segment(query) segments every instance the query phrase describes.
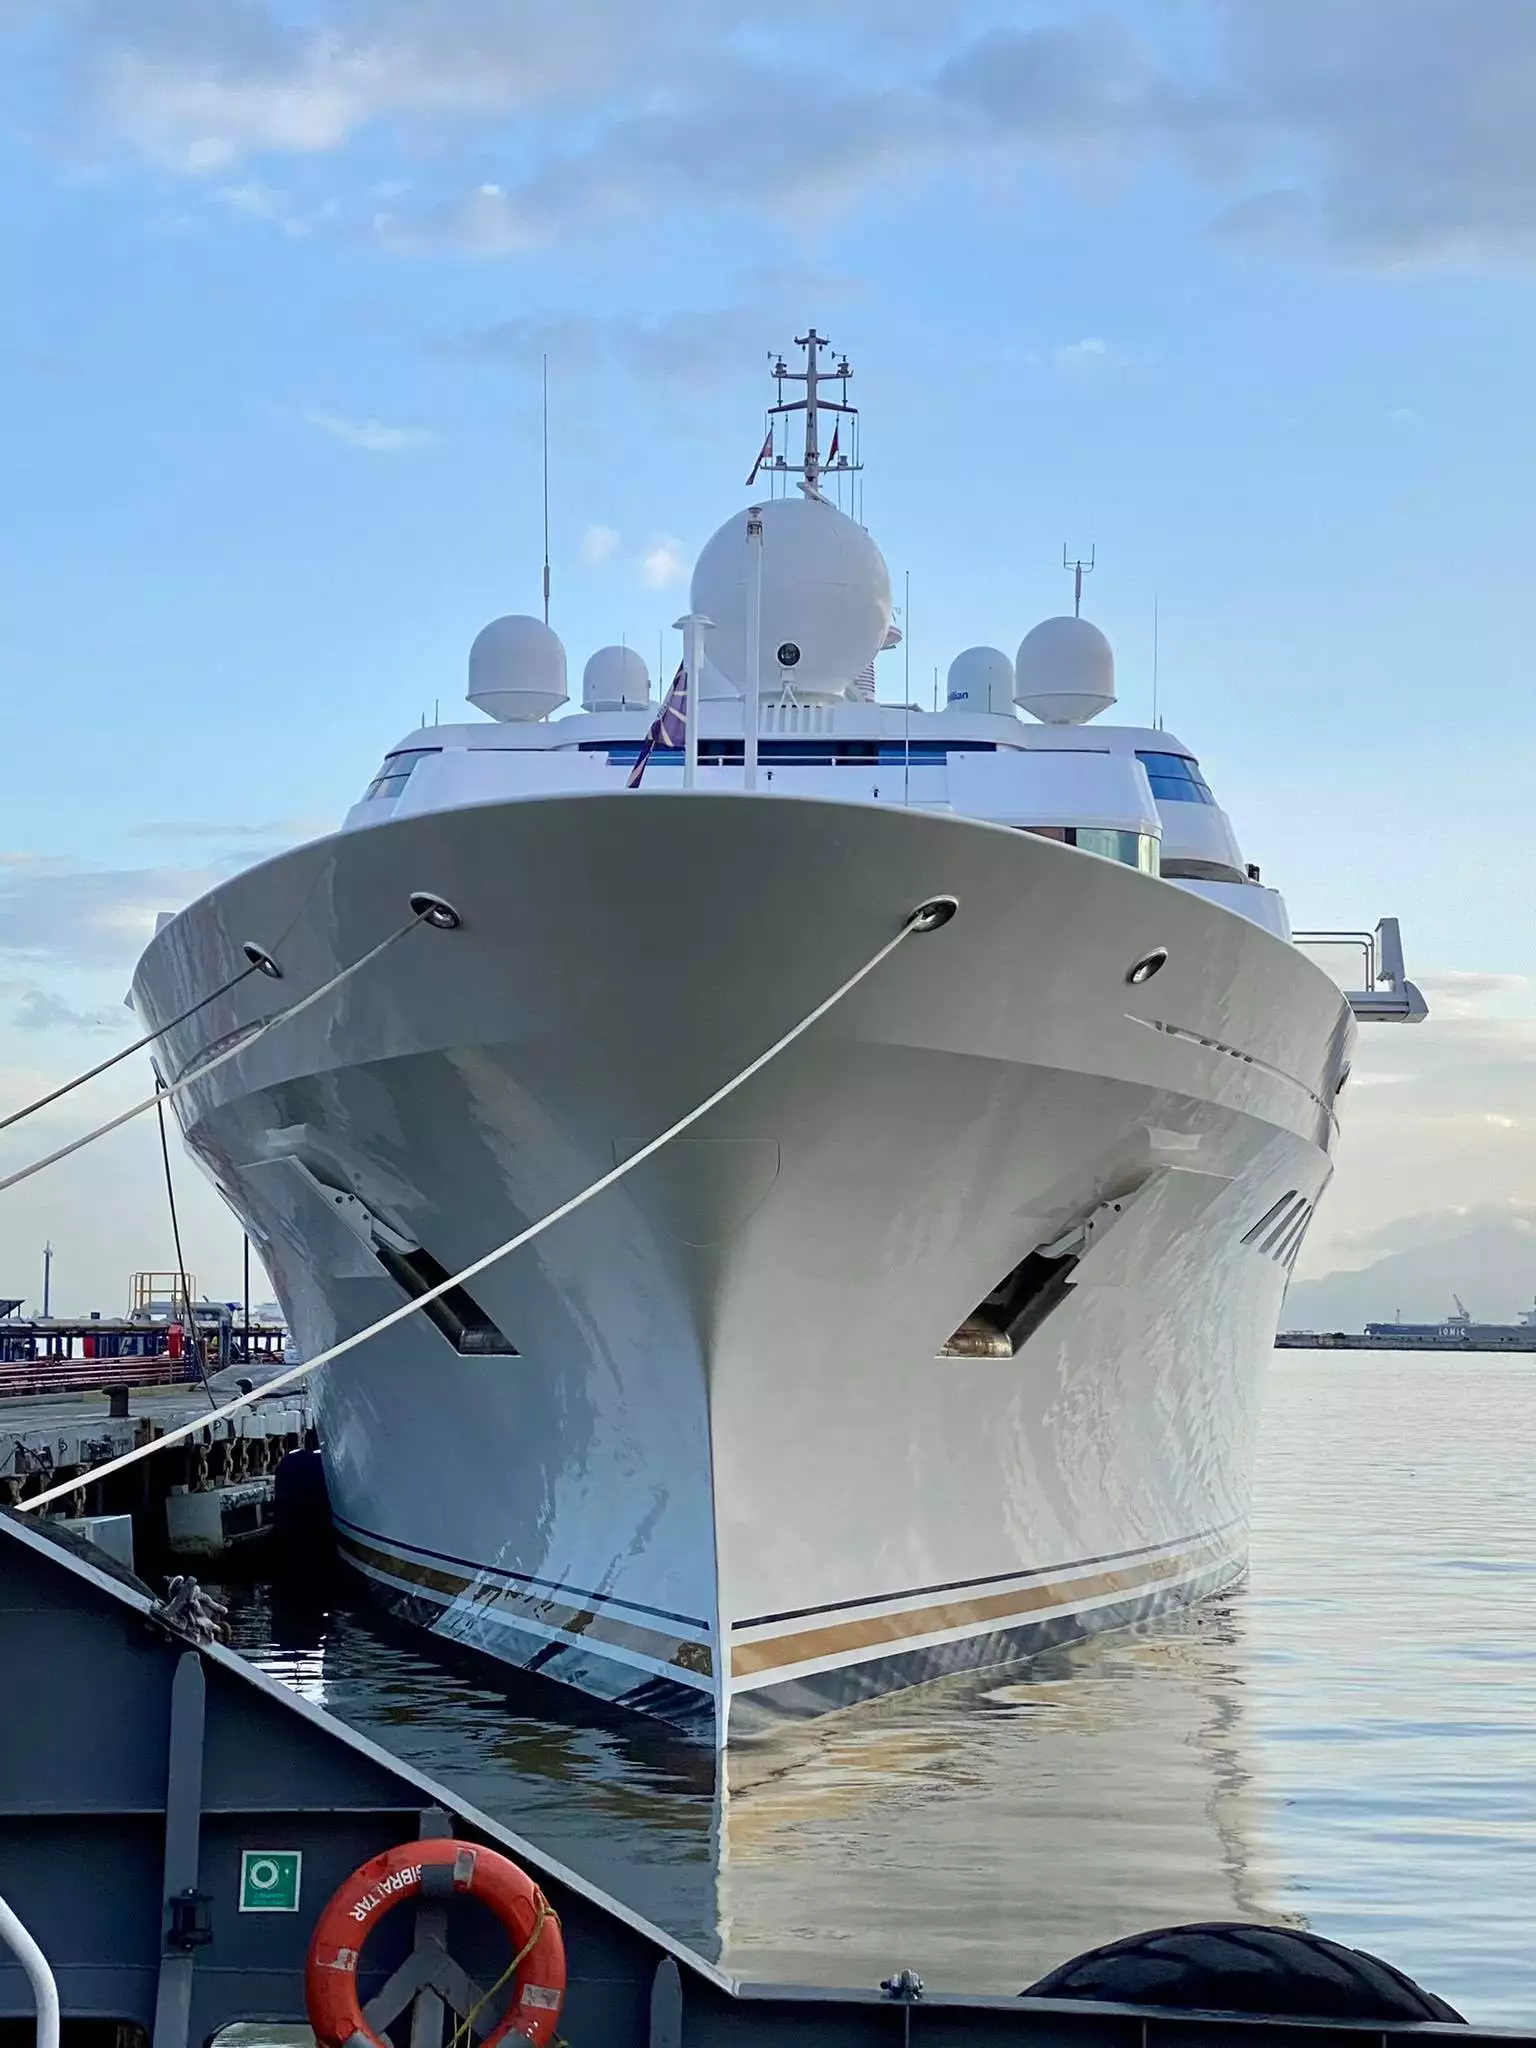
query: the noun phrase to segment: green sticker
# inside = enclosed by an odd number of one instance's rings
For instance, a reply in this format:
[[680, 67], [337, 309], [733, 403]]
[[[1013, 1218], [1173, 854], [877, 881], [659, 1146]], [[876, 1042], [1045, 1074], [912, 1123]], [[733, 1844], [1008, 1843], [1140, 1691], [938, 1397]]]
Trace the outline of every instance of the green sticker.
[[242, 1852], [240, 1898], [240, 1912], [297, 1912], [299, 1908], [302, 1853], [296, 1850], [247, 1850]]

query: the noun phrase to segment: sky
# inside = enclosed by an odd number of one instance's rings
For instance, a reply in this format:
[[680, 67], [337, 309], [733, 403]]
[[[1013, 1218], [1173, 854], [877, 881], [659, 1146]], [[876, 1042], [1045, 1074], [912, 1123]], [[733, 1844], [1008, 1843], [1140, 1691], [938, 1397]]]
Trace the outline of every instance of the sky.
[[[1536, 723], [1523, 598], [1536, 535], [1529, 366], [1536, 351], [1536, 11], [1527, 0], [816, 0], [758, 8], [666, 0], [0, 0], [0, 414], [10, 494], [0, 525], [0, 696], [7, 738], [0, 832], [0, 1110], [95, 1060], [129, 1032], [122, 994], [152, 921], [240, 865], [336, 824], [392, 742], [462, 696], [467, 644], [487, 618], [539, 604], [541, 361], [549, 357], [553, 616], [573, 659], [620, 637], [657, 662], [702, 540], [737, 508], [762, 429], [766, 357], [814, 323], [852, 359], [864, 426], [865, 517], [903, 586], [914, 696], [968, 643], [1007, 647], [1069, 598], [1061, 551], [1097, 549], [1085, 607], [1116, 643], [1122, 716], [1150, 718], [1155, 601], [1160, 703], [1300, 926], [1355, 927], [1394, 913], [1437, 1013], [1421, 1030], [1365, 1032], [1335, 1182], [1303, 1254], [1303, 1282], [1487, 1231], [1515, 1248], [1478, 1309], [1506, 1314], [1536, 1290], [1522, 1235], [1536, 1220], [1536, 1011], [1527, 838]], [[0, 1200], [0, 1293], [38, 1294], [44, 1240], [57, 1251], [55, 1304], [118, 1309], [132, 1269], [170, 1264], [157, 1139], [146, 1121]], [[239, 1290], [239, 1230], [184, 1159], [177, 1166], [190, 1269], [214, 1293]], [[10, 1166], [143, 1092], [140, 1060], [0, 1141]], [[880, 693], [905, 694], [888, 656]]]

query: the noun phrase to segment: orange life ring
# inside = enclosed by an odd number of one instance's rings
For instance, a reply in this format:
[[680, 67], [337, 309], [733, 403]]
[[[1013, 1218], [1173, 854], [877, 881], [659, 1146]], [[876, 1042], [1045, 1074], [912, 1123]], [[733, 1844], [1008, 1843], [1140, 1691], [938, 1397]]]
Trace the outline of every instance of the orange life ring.
[[305, 1991], [307, 2014], [320, 2048], [391, 2047], [365, 2020], [356, 1984], [360, 1952], [373, 1927], [398, 1904], [421, 1894], [423, 1870], [448, 1865], [453, 1892], [475, 1897], [496, 1915], [514, 1946], [513, 1989], [504, 2018], [485, 2039], [482, 2048], [509, 2042], [547, 2048], [555, 2033], [567, 1983], [561, 1924], [539, 1888], [519, 1866], [491, 1849], [459, 1840], [437, 1838], [409, 1842], [383, 1853], [358, 1868], [336, 1891], [317, 1922], [306, 1964]]

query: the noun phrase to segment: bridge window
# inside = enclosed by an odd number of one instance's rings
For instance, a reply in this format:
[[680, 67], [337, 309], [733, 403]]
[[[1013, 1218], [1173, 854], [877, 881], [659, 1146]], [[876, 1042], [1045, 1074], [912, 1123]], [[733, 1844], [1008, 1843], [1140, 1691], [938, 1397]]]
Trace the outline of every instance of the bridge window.
[[364, 800], [396, 797], [404, 787], [415, 767], [423, 758], [442, 752], [441, 748], [435, 747], [400, 751], [387, 756], [381, 769], [366, 791]]
[[1160, 842], [1155, 836], [1122, 830], [1081, 827], [1026, 827], [1032, 834], [1054, 840], [1154, 875], [1159, 873]]
[[1137, 758], [1145, 769], [1154, 798], [1160, 802], [1179, 801], [1213, 805], [1215, 800], [1199, 769], [1199, 763], [1185, 756], [1150, 751], [1138, 751]]

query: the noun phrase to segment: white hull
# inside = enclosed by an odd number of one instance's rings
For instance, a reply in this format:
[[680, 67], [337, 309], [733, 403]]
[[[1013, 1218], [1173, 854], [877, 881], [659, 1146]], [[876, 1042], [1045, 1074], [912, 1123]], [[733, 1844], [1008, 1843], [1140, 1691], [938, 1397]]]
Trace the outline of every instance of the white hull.
[[[299, 1345], [313, 1352], [399, 1304], [401, 1291], [326, 1197], [342, 1189], [451, 1272], [583, 1187], [745, 1065], [868, 957], [918, 901], [948, 890], [962, 907], [943, 931], [909, 940], [834, 1013], [682, 1140], [471, 1288], [520, 1355], [466, 1358], [419, 1316], [324, 1372], [316, 1397], [334, 1504], [352, 1562], [443, 1633], [608, 1698], [738, 1733], [758, 1711], [809, 1712], [954, 1667], [992, 1662], [1216, 1588], [1241, 1572], [1259, 1391], [1296, 1242], [1249, 1235], [1283, 1195], [1301, 1220], [1329, 1174], [1333, 1099], [1353, 1035], [1346, 1005], [1323, 975], [1282, 941], [1170, 884], [1016, 831], [888, 808], [720, 795], [619, 794], [503, 803], [432, 813], [318, 842], [234, 880], [175, 919], [144, 956], [136, 1000], [153, 1023], [223, 976], [244, 938], [272, 947], [289, 978], [248, 984], [168, 1038], [167, 1072], [358, 956], [401, 920], [412, 889], [438, 890], [464, 914], [460, 932], [415, 931], [342, 990], [183, 1097], [188, 1136], [259, 1242]], [[1014, 1357], [939, 1357], [948, 1336], [1020, 1258], [1112, 1195], [1125, 1206], [1085, 1252], [1066, 1295]], [[1125, 971], [1154, 946], [1170, 956], [1157, 979], [1133, 989]]]

